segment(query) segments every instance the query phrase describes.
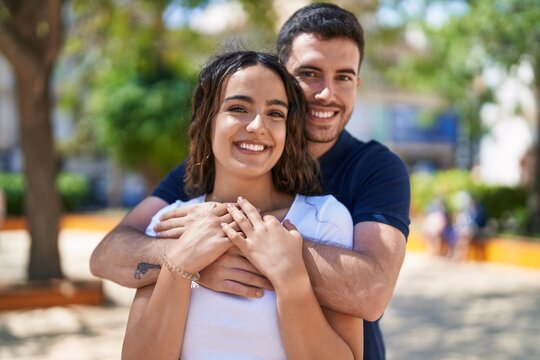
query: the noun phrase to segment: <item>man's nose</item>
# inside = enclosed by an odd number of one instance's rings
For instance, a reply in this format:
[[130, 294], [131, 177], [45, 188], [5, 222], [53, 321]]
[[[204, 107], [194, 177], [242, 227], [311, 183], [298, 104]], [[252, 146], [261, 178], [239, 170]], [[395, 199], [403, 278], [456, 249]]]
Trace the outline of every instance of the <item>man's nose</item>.
[[262, 135], [266, 132], [266, 128], [263, 120], [259, 113], [249, 122], [249, 123], [246, 128], [247, 131], [251, 133], [255, 133], [257, 135]]
[[335, 93], [332, 82], [330, 81], [325, 81], [321, 83], [320, 88], [316, 91], [315, 95], [315, 99], [320, 102], [323, 103], [327, 104], [333, 102], [335, 94]]

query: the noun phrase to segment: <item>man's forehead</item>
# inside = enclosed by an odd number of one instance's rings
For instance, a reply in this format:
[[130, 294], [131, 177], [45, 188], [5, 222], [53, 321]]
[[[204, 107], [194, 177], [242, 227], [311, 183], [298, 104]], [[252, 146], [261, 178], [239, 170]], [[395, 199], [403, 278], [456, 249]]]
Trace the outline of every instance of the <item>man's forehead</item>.
[[357, 71], [360, 59], [360, 52], [356, 43], [350, 39], [342, 37], [323, 39], [313, 34], [301, 34], [293, 40], [287, 66], [292, 66], [296, 68], [303, 66], [310, 66], [320, 68], [323, 70], [330, 70], [337, 71], [340, 69], [353, 69]]

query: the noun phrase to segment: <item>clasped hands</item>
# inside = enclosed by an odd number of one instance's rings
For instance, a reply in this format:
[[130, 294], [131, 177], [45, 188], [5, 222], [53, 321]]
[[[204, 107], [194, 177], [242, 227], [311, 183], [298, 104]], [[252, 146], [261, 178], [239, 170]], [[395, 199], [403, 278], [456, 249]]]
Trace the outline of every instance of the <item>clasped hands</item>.
[[174, 209], [162, 215], [159, 222], [154, 228], [159, 238], [174, 238], [179, 239], [171, 250], [173, 259], [190, 272], [200, 272], [199, 284], [216, 291], [254, 298], [262, 296], [263, 289], [272, 290], [303, 264], [302, 255], [302, 238], [293, 225], [286, 220], [282, 225], [274, 216], [261, 214], [249, 201], [239, 198], [237, 203], [222, 203], [210, 202], [192, 205]]

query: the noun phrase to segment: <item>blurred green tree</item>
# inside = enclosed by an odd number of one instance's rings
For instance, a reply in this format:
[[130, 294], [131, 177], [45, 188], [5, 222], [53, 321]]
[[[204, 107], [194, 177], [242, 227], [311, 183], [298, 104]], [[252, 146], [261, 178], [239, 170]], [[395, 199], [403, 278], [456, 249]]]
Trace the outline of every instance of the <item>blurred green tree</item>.
[[58, 160], [54, 144], [51, 121], [51, 73], [61, 48], [63, 36], [62, 0], [37, 1], [27, 0], [0, 0], [0, 50], [11, 65], [14, 73], [19, 121], [19, 133], [24, 159], [24, 170], [26, 186], [26, 211], [31, 239], [30, 254], [28, 265], [28, 280], [39, 280], [63, 277], [58, 248], [59, 219], [61, 211], [60, 199], [55, 185], [58, 167]]
[[[241, 47], [253, 48], [252, 43], [259, 44], [258, 48], [273, 47], [274, 21], [272, 3], [249, 0], [239, 1], [247, 16], [247, 22], [241, 26], [215, 34], [199, 33], [190, 26], [189, 17], [195, 11], [204, 11], [206, 7], [221, 3], [207, 0], [132, 0], [128, 2], [113, 0], [73, 0], [70, 4], [70, 16], [66, 44], [57, 78], [62, 108], [70, 113], [77, 123], [77, 132], [73, 139], [62, 147], [65, 152], [110, 155], [120, 167], [140, 171], [151, 186], [156, 183], [186, 155], [186, 132], [191, 111], [190, 100], [200, 65], [221, 46], [226, 48]], [[174, 10], [185, 18], [172, 26], [164, 21]]]
[[[394, 81], [402, 85], [419, 90], [439, 93], [457, 110], [473, 138], [478, 138], [482, 130], [480, 126], [479, 111], [482, 104], [492, 99], [491, 90], [482, 84], [481, 77], [484, 70], [495, 65], [503, 67], [509, 70], [526, 60], [531, 64], [534, 74], [534, 93], [536, 97], [536, 104], [540, 104], [540, 25], [540, 7], [536, 0], [495, 0], [443, 2], [426, 0], [418, 4], [421, 9], [411, 17], [403, 16], [403, 20], [394, 26], [382, 27], [375, 44], [375, 58], [379, 68]], [[536, 166], [529, 198], [530, 232], [540, 235], [540, 166]], [[456, 3], [460, 3], [463, 10], [461, 14], [450, 15], [445, 23], [434, 26], [428, 22], [427, 10], [430, 5], [447, 6], [447, 10]], [[407, 44], [404, 36], [412, 31], [416, 31], [426, 36], [427, 42], [424, 47], [414, 48]], [[540, 138], [540, 113], [537, 108], [535, 160], [540, 159], [540, 148], [537, 143]], [[404, 9], [402, 1], [385, 1], [386, 6], [393, 6], [397, 9]], [[388, 43], [401, 45], [394, 49], [394, 56], [387, 56]]]
[[62, 105], [71, 111], [79, 126], [79, 131], [66, 150], [82, 152], [88, 151], [112, 157], [120, 167], [140, 171], [150, 184], [155, 183], [185, 156], [185, 133], [190, 113], [190, 100], [200, 59], [213, 43], [184, 27], [174, 31], [164, 25], [164, 14], [171, 3], [181, 6], [200, 6], [204, 1], [161, 1], [134, 0], [130, 2], [74, 0], [71, 7], [73, 19], [70, 26], [63, 69], [76, 75], [65, 81], [65, 75], [59, 81], [62, 95]]

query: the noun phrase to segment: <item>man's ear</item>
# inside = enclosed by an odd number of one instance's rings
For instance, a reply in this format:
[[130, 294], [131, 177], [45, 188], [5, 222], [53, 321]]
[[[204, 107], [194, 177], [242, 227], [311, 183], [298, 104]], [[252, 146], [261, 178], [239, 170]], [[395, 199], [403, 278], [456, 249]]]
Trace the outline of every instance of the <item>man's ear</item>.
[[356, 86], [358, 91], [360, 89], [363, 83], [362, 79], [359, 76], [357, 79], [357, 84]]

